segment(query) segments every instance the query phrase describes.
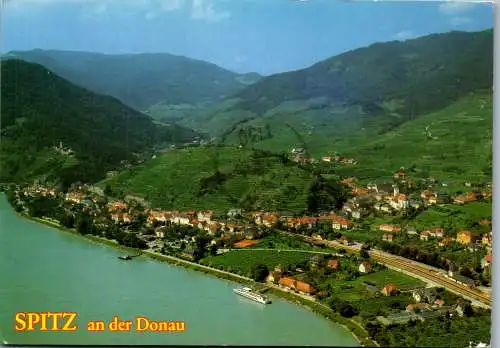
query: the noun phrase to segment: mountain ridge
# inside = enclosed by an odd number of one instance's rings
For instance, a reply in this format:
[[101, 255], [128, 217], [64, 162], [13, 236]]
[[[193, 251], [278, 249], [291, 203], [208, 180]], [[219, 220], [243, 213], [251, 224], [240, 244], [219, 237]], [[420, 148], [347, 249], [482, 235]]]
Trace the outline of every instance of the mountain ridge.
[[[381, 134], [422, 115], [444, 108], [472, 91], [491, 88], [493, 72], [493, 31], [489, 29], [475, 32], [465, 32], [455, 31], [447, 33], [433, 34], [410, 40], [379, 43], [346, 52], [319, 62], [304, 69], [267, 76], [209, 109], [203, 114], [197, 113], [178, 120], [179, 124], [187, 125], [219, 137], [234, 124], [240, 124], [232, 136], [232, 143], [238, 143], [238, 133], [242, 129], [270, 127], [272, 131], [272, 137], [252, 142], [255, 146], [285, 151], [297, 144], [297, 133], [312, 142], [317, 152], [327, 151], [346, 138], [356, 134], [370, 136]], [[289, 124], [298, 132], [293, 132], [283, 126], [284, 122]]]
[[[279, 101], [294, 100], [305, 100], [313, 98], [330, 98], [333, 102], [348, 103], [376, 103], [380, 101], [377, 96], [390, 94], [379, 91], [372, 91], [372, 95], [365, 89], [372, 89], [371, 85], [360, 91], [345, 91], [358, 87], [355, 80], [361, 76], [349, 72], [359, 68], [363, 72], [361, 64], [371, 64], [370, 68], [372, 73], [385, 69], [381, 77], [387, 80], [385, 90], [397, 97], [398, 88], [389, 82], [404, 82], [404, 86], [408, 88], [410, 81], [398, 81], [403, 79], [410, 80], [415, 77], [416, 84], [426, 82], [426, 76], [418, 76], [411, 69], [410, 63], [420, 56], [428, 61], [422, 62], [429, 65], [426, 70], [421, 72], [425, 75], [431, 75], [434, 69], [439, 70], [442, 63], [451, 63], [451, 58], [457, 58], [456, 52], [462, 52], [466, 49], [471, 56], [467, 62], [461, 61], [455, 64], [464, 64], [474, 60], [483, 58], [487, 64], [485, 68], [489, 74], [489, 86], [480, 86], [486, 88], [492, 86], [492, 55], [473, 55], [477, 46], [493, 50], [492, 29], [474, 32], [453, 31], [448, 33], [433, 34], [405, 41], [398, 41], [380, 42], [364, 47], [348, 51], [316, 63], [307, 68], [268, 76], [242, 91], [235, 94], [234, 97], [243, 99], [252, 103], [259, 103], [259, 93], [270, 84], [280, 83], [280, 87], [295, 85], [287, 82], [294, 82], [304, 89], [280, 89], [281, 97]], [[399, 59], [393, 59], [390, 66], [382, 66], [378, 64], [387, 64], [384, 60], [390, 55], [400, 54]], [[334, 75], [326, 81], [320, 79], [323, 73]], [[251, 111], [256, 109], [256, 105], [247, 108]], [[335, 78], [344, 78], [339, 83]], [[479, 45], [476, 40], [484, 40]], [[359, 66], [353, 66], [353, 62], [357, 62]], [[327, 83], [335, 83], [333, 87]], [[460, 72], [454, 71], [455, 75]]]
[[[2, 117], [1, 129], [2, 135], [2, 180], [23, 179], [33, 178], [31, 167], [41, 160], [40, 156], [42, 152], [48, 156], [47, 162], [53, 161], [55, 167], [60, 166], [56, 171], [56, 176], [63, 175], [69, 181], [98, 180], [106, 171], [117, 167], [123, 160], [135, 160], [138, 154], [158, 146], [188, 142], [199, 136], [196, 132], [173, 124], [157, 124], [148, 116], [122, 104], [118, 99], [101, 95], [74, 85], [41, 65], [13, 59], [1, 62], [2, 82], [2, 101], [1, 105]], [[71, 149], [75, 156], [62, 156], [51, 150], [60, 144]], [[43, 176], [44, 170], [39, 173]]]

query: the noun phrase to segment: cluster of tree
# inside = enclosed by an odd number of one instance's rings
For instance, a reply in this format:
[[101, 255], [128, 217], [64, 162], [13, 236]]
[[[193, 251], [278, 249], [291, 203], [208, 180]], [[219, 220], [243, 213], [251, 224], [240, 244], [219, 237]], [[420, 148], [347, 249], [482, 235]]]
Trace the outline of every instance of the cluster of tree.
[[110, 240], [116, 240], [121, 245], [133, 248], [143, 249], [147, 247], [146, 243], [141, 239], [138, 238], [136, 233], [131, 229], [127, 232], [120, 226], [109, 221], [109, 224], [105, 225], [97, 225], [95, 222], [93, 217], [87, 212], [78, 209], [76, 212], [68, 211], [61, 211], [57, 217], [61, 225], [70, 229], [75, 228], [78, 233], [82, 235], [93, 235], [106, 238]]
[[270, 127], [267, 123], [264, 128], [260, 127], [249, 126], [245, 127], [240, 127], [237, 133], [238, 139], [240, 145], [246, 148], [248, 145], [268, 139], [273, 137], [272, 135]]
[[60, 200], [52, 197], [39, 195], [32, 197], [28, 197], [24, 202], [30, 216], [35, 217], [41, 218], [42, 217], [57, 218], [61, 211], [60, 204]]
[[212, 245], [207, 251], [207, 247], [211, 239], [208, 235], [204, 234], [199, 234], [195, 239], [195, 244], [192, 256], [194, 261], [197, 262], [201, 259], [206, 256], [207, 252], [211, 252], [211, 255], [216, 255], [217, 251], [217, 245]]
[[230, 176], [217, 170], [216, 172], [209, 176], [204, 178], [200, 179], [198, 191], [198, 196], [202, 196], [208, 194], [216, 192], [218, 189]]
[[328, 304], [331, 309], [336, 312], [343, 316], [343, 317], [350, 318], [359, 314], [359, 310], [350, 303], [347, 301], [345, 301], [340, 298], [334, 297], [330, 297], [328, 300]]
[[126, 232], [119, 226], [114, 224], [110, 224], [104, 231], [100, 231], [104, 236], [106, 238], [112, 240], [116, 240], [120, 244], [128, 247], [142, 249], [146, 248], [147, 244], [143, 240], [138, 238], [136, 233], [132, 232]]
[[321, 175], [317, 175], [311, 184], [307, 201], [308, 211], [312, 213], [317, 213], [323, 211], [330, 211], [334, 209], [340, 209], [350, 196], [348, 191], [345, 186], [340, 183], [339, 181], [326, 179]]
[[[175, 241], [184, 238], [188, 238], [200, 235], [203, 231], [195, 227], [191, 226], [174, 224], [169, 222], [161, 229], [164, 233], [165, 239], [167, 241]], [[160, 223], [156, 222], [153, 225], [154, 228], [160, 225]]]
[[260, 282], [264, 282], [268, 275], [269, 275], [269, 271], [268, 267], [264, 264], [258, 264], [254, 266], [252, 270], [252, 277], [255, 281]]
[[12, 188], [8, 188], [2, 192], [6, 193], [5, 194], [7, 199], [10, 204], [14, 209], [16, 212], [20, 212], [24, 209], [23, 208], [22, 202], [17, 199], [14, 187], [10, 187]]

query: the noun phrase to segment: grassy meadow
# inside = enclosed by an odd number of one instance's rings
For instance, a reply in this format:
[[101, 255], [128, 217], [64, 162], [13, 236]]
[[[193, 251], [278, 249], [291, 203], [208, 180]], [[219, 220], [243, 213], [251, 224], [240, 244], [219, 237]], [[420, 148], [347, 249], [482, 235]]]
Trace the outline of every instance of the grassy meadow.
[[459, 184], [466, 180], [491, 180], [492, 142], [492, 94], [487, 92], [474, 92], [439, 111], [409, 121], [392, 131], [379, 136], [368, 142], [363, 142], [348, 151], [346, 155], [359, 161], [357, 165], [342, 168], [338, 173], [348, 176], [354, 175], [363, 179], [376, 179], [384, 176], [388, 176], [401, 167], [413, 169], [412, 176], [425, 176], [432, 175], [451, 186]]
[[251, 276], [253, 268], [259, 264], [265, 264], [269, 269], [273, 269], [279, 264], [285, 267], [289, 265], [300, 263], [309, 260], [314, 254], [312, 253], [297, 251], [259, 250], [233, 250], [224, 254], [215, 256], [209, 256], [201, 260], [200, 263], [209, 266], [222, 269], [246, 276]]

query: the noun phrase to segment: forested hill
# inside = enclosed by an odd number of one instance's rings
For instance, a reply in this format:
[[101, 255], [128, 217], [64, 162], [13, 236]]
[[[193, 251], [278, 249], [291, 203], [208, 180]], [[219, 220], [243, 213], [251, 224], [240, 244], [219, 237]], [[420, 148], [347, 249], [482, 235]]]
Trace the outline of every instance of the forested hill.
[[72, 51], [46, 50], [38, 50], [9, 52], [4, 58], [16, 58], [40, 64], [53, 71], [62, 77], [75, 84], [89, 89], [95, 92], [116, 97], [125, 104], [139, 110], [144, 111], [157, 104], [193, 104], [216, 102], [244, 88], [261, 78], [257, 73], [243, 74], [238, 74], [207, 62], [164, 53], [130, 54], [119, 54], [109, 55], [97, 53]]
[[260, 115], [284, 102], [298, 100], [321, 100], [326, 104], [357, 105], [362, 106], [365, 112], [375, 114], [387, 112], [397, 113], [403, 117], [410, 117], [432, 111], [446, 106], [472, 91], [492, 87], [493, 55], [493, 29], [477, 32], [452, 32], [441, 34], [435, 34], [410, 40], [379, 43], [363, 48], [353, 50], [325, 60], [305, 69], [268, 76], [235, 95], [243, 100], [233, 108], [245, 110]]
[[[171, 124], [154, 124], [150, 117], [125, 106], [115, 98], [99, 95], [74, 85], [38, 64], [29, 63], [21, 60], [10, 59], [1, 63], [1, 130], [2, 140], [1, 147], [1, 181], [26, 180], [48, 172], [67, 181], [88, 180], [97, 180], [108, 170], [126, 159], [131, 159], [135, 154], [149, 149], [156, 145], [165, 145], [190, 141], [198, 135], [194, 131]], [[50, 149], [60, 144], [74, 153], [70, 156]]]

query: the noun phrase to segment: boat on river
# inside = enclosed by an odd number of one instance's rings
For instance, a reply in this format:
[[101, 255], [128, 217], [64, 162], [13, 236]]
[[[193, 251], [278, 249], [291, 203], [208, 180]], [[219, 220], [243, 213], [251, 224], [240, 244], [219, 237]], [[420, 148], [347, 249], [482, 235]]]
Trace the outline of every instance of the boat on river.
[[244, 287], [242, 288], [238, 288], [233, 290], [235, 293], [239, 295], [247, 298], [259, 303], [264, 304], [270, 304], [271, 302], [269, 298], [263, 295], [248, 287]]
[[130, 260], [136, 257], [138, 257], [142, 255], [142, 252], [137, 253], [139, 254], [133, 255], [123, 255], [118, 257], [119, 259], [124, 260]]

